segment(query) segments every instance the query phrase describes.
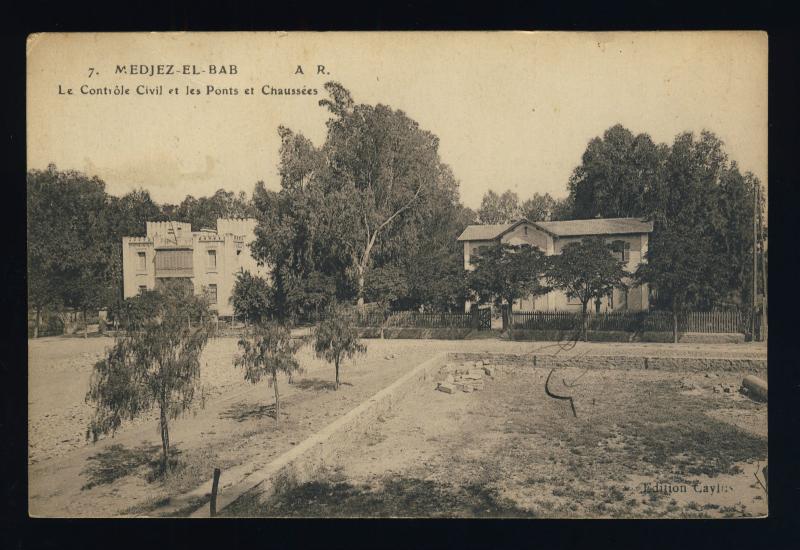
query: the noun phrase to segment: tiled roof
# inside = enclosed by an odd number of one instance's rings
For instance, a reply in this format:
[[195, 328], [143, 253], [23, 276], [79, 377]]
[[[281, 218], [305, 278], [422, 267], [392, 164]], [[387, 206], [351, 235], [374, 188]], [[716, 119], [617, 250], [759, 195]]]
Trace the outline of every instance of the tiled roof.
[[534, 222], [540, 227], [558, 236], [574, 236], [616, 234], [648, 233], [653, 231], [653, 223], [637, 218], [596, 218], [594, 219], [541, 222]]
[[491, 240], [503, 233], [514, 224], [487, 224], [485, 225], [468, 225], [457, 240], [462, 241]]
[[[621, 234], [650, 233], [653, 229], [653, 223], [637, 218], [595, 218], [595, 219], [536, 222], [529, 222], [558, 237]], [[521, 220], [516, 222], [505, 224], [471, 225], [467, 227], [457, 240], [462, 241], [493, 240], [525, 220]]]

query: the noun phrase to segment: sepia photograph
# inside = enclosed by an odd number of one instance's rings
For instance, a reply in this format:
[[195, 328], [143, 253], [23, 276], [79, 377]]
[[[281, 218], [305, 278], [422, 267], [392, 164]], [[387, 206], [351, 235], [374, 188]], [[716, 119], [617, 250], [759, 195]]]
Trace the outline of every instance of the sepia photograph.
[[27, 205], [28, 515], [35, 518], [375, 518], [730, 519], [768, 517], [768, 35], [758, 31], [607, 32], [395, 32], [41, 33], [29, 35], [26, 46]]

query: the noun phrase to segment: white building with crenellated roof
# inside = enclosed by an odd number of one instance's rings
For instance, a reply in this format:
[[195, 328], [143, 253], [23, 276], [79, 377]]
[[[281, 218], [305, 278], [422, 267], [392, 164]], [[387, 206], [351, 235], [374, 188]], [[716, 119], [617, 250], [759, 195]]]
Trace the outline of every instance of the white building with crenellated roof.
[[250, 245], [255, 239], [256, 219], [227, 219], [219, 218], [216, 231], [208, 229], [193, 232], [190, 223], [172, 221], [156, 222], [146, 222], [146, 237], [123, 237], [123, 293], [125, 298], [131, 297], [146, 289], [154, 289], [167, 280], [182, 280], [191, 285], [196, 294], [205, 294], [209, 299], [212, 308], [221, 316], [233, 316], [233, 309], [230, 300], [238, 272], [245, 271], [264, 277], [268, 276], [268, 270], [256, 262], [251, 253]]

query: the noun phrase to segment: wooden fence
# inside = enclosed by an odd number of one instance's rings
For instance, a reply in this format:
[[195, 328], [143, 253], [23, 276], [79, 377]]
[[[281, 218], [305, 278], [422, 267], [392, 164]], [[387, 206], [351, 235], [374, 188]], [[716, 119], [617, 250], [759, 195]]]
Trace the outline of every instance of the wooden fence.
[[384, 314], [383, 312], [354, 313], [354, 323], [360, 327], [379, 327], [410, 328], [473, 328], [473, 318], [471, 314], [465, 313], [422, 313], [414, 311], [401, 311]]
[[[600, 331], [644, 332], [671, 332], [673, 328], [673, 317], [670, 311], [641, 311], [637, 312], [623, 311], [625, 312], [591, 313], [588, 317], [589, 330]], [[749, 332], [749, 317], [736, 310], [727, 311], [687, 312], [678, 315], [678, 332], [719, 333], [742, 333]], [[534, 311], [532, 312], [513, 312], [513, 327], [519, 329], [542, 330], [566, 330], [579, 329], [581, 325], [581, 313], [554, 311]]]

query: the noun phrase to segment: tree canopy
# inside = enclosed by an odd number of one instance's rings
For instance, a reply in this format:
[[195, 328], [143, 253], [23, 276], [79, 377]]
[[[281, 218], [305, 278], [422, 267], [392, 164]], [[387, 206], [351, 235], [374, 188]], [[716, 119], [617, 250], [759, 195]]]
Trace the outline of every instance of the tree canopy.
[[[366, 298], [414, 301], [413, 291], [423, 285], [418, 278], [426, 273], [425, 266], [433, 256], [456, 266], [458, 248], [454, 243], [468, 215], [458, 202], [458, 183], [438, 156], [438, 139], [401, 111], [379, 104], [375, 106], [355, 103], [347, 90], [337, 83], [329, 82], [325, 85], [329, 98], [319, 101], [330, 113], [325, 144], [317, 148], [305, 137], [282, 127], [278, 130], [282, 141], [280, 159], [281, 189], [276, 192], [257, 187], [254, 201], [259, 221], [254, 252], [257, 258], [272, 265], [277, 310], [281, 316], [292, 316], [311, 306], [317, 309], [326, 305], [323, 300], [303, 304], [303, 297], [320, 289], [334, 299], [362, 301]], [[372, 270], [378, 270], [389, 279], [369, 276]]]
[[271, 287], [266, 279], [252, 274], [248, 271], [237, 273], [231, 297], [231, 303], [236, 315], [251, 322], [258, 322], [267, 317], [271, 309]]
[[527, 245], [513, 245], [505, 243], [499, 243], [486, 250], [475, 258], [475, 269], [467, 275], [468, 286], [480, 303], [492, 302], [499, 307], [505, 302], [511, 312], [514, 301], [528, 296], [544, 295], [552, 289], [543, 283], [549, 265], [548, 258], [540, 249]]
[[317, 356], [334, 365], [335, 369], [335, 380], [334, 389], [338, 390], [340, 383], [340, 368], [342, 361], [346, 358], [352, 358], [357, 354], [366, 352], [366, 346], [362, 345], [358, 337], [358, 333], [353, 323], [352, 313], [340, 304], [331, 304], [328, 309], [323, 320], [316, 329], [313, 336], [314, 349]]
[[625, 263], [614, 256], [615, 248], [601, 237], [590, 237], [564, 245], [560, 254], [552, 256], [547, 276], [554, 286], [564, 291], [568, 297], [580, 300], [584, 317], [584, 339], [587, 339], [585, 318], [588, 303], [593, 300], [599, 300], [611, 294], [614, 288], [626, 288], [625, 280], [630, 274], [624, 270]]
[[27, 174], [28, 294], [29, 306], [40, 311], [66, 308], [82, 311], [105, 308], [122, 310], [122, 236], [145, 236], [147, 221], [162, 221], [168, 219], [191, 222], [193, 228], [214, 227], [218, 217], [253, 216], [254, 208], [244, 193], [237, 194], [219, 190], [211, 197], [187, 197], [179, 207], [157, 204], [146, 190], [136, 189], [120, 197], [109, 195], [102, 179], [71, 170], [61, 171], [51, 164], [46, 170], [29, 170]]
[[653, 285], [657, 292], [658, 304], [675, 313], [691, 308], [705, 308], [727, 303], [747, 304], [751, 298], [754, 194], [761, 183], [751, 173], [741, 174], [736, 164], [729, 162], [720, 139], [709, 132], [702, 132], [699, 137], [687, 132], [676, 137], [665, 162], [665, 177], [655, 189], [651, 212], [655, 228], [650, 240], [646, 263], [641, 265], [637, 272], [638, 279]]
[[296, 372], [303, 372], [295, 356], [300, 345], [294, 342], [288, 329], [284, 326], [274, 322], [259, 322], [251, 327], [248, 333], [238, 341], [238, 346], [242, 353], [235, 358], [235, 365], [244, 368], [244, 379], [254, 384], [258, 383], [262, 378], [266, 377], [274, 391], [275, 401], [275, 420], [279, 423], [280, 415], [280, 399], [277, 374], [283, 373], [290, 377]]

